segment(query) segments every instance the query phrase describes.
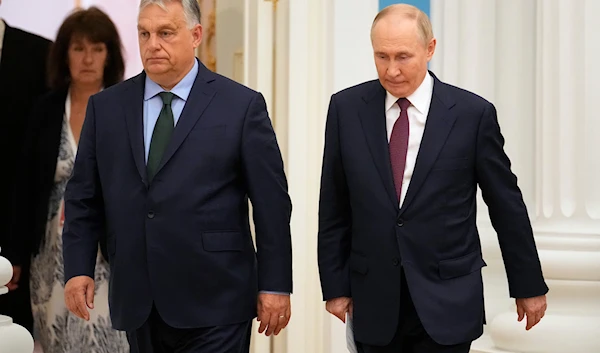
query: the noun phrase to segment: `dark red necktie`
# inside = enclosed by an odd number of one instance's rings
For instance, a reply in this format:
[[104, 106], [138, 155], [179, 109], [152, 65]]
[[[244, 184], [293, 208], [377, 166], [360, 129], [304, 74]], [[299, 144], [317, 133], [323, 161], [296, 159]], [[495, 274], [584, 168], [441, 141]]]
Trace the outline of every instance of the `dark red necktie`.
[[409, 123], [407, 111], [408, 108], [411, 104], [409, 100], [405, 98], [400, 98], [397, 102], [401, 110], [400, 115], [394, 125], [389, 144], [390, 159], [391, 163], [394, 181], [398, 202], [400, 201], [402, 189], [402, 185], [406, 163], [406, 159], [409, 139]]

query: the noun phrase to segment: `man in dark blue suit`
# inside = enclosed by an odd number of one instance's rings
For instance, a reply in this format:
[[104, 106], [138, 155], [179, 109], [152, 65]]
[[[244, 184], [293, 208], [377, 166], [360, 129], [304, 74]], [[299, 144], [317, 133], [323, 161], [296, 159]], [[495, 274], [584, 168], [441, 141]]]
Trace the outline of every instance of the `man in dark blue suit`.
[[[63, 240], [66, 285], [65, 299], [71, 311], [86, 321], [93, 306], [94, 286], [94, 265], [99, 237], [106, 232], [111, 271], [109, 304], [114, 328], [127, 331], [133, 353], [182, 352], [230, 353], [249, 352], [251, 320], [258, 315], [260, 333], [277, 334], [287, 325], [291, 315], [289, 295], [292, 291], [290, 219], [291, 207], [281, 155], [262, 95], [210, 71], [195, 59], [195, 50], [203, 39], [197, 0], [142, 0], [140, 6], [138, 29], [144, 73], [93, 96], [90, 100], [73, 173], [65, 194], [66, 218]], [[248, 214], [248, 197], [253, 205], [257, 252], [252, 241]]]
[[333, 95], [328, 112], [321, 191], [318, 254], [322, 290], [328, 311], [344, 321], [347, 313], [351, 316], [358, 350], [367, 353], [400, 352], [405, 353], [468, 352], [472, 341], [482, 334], [485, 321], [481, 268], [485, 266], [476, 225], [476, 201], [477, 185], [481, 188], [494, 227], [498, 235], [508, 277], [510, 294], [516, 301], [519, 322], [527, 315], [527, 330], [536, 325], [545, 313], [547, 287], [544, 280], [526, 208], [508, 157], [503, 150], [503, 141], [493, 104], [474, 94], [441, 82], [426, 67], [437, 45], [428, 18], [423, 12], [409, 5], [394, 5], [383, 10], [374, 20], [371, 37], [379, 80], [364, 83]]

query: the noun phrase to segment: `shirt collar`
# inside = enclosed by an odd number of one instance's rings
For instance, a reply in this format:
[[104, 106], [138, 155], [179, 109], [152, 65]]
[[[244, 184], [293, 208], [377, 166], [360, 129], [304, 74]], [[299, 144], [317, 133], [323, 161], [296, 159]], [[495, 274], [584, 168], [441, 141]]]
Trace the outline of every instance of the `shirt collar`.
[[[196, 59], [193, 67], [179, 83], [169, 91], [179, 98], [187, 102], [187, 100], [192, 88], [199, 70], [198, 60]], [[150, 99], [154, 97], [160, 93], [165, 91], [162, 87], [153, 81], [146, 75], [145, 83], [144, 98], [145, 101]]]
[[[407, 97], [406, 97], [411, 103], [420, 113], [424, 114], [430, 104], [432, 96], [433, 90], [433, 79], [428, 71], [423, 81], [420, 86], [416, 89], [414, 93]], [[394, 96], [390, 93], [386, 91], [386, 97], [385, 106], [386, 112], [396, 103], [399, 98]]]

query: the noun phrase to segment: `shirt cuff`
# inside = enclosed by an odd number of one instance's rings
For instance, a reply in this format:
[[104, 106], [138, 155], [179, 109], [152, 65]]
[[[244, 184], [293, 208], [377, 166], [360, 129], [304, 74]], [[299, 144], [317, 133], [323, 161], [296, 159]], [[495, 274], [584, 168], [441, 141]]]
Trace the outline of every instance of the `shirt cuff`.
[[290, 293], [285, 292], [269, 291], [259, 291], [259, 293], [264, 294], [271, 294], [284, 295], [288, 295], [289, 297]]

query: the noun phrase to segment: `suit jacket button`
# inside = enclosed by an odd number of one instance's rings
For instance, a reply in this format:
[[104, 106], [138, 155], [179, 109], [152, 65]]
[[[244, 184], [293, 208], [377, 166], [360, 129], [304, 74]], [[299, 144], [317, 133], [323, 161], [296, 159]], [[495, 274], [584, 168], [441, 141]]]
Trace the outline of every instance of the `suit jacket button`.
[[403, 227], [404, 223], [402, 219], [398, 219], [397, 222], [397, 226], [399, 227]]
[[147, 216], [149, 219], [153, 219], [155, 217], [155, 213], [153, 211], [149, 211], [147, 214]]
[[398, 266], [400, 262], [398, 258], [394, 258], [393, 261], [393, 266]]

